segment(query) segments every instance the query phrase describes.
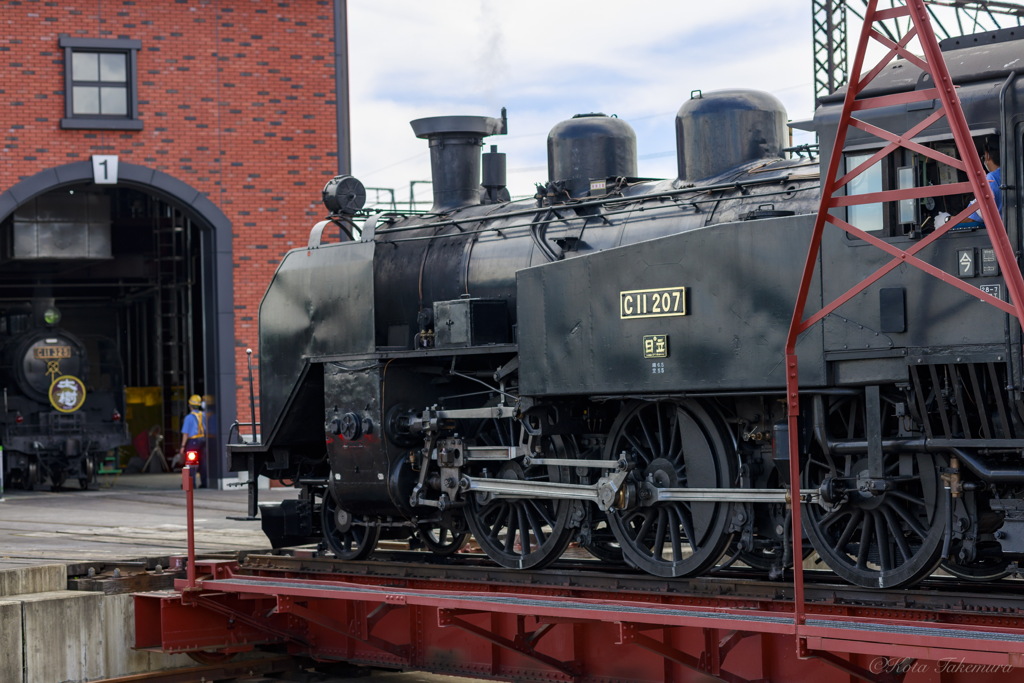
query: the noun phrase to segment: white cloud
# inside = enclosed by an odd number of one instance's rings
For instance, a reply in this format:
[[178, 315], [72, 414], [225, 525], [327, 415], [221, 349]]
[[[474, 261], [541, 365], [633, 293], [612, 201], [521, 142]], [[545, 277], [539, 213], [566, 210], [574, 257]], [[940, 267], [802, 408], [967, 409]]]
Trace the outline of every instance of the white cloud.
[[[783, 100], [792, 118], [809, 118], [813, 99], [810, 4], [804, 0], [721, 0], [715, 3], [639, 0], [627, 3], [604, 0], [477, 0], [348, 0], [353, 171], [366, 185], [394, 187], [402, 200], [408, 197], [409, 180], [429, 179], [429, 156], [425, 141], [414, 138], [408, 121], [422, 117], [454, 114], [498, 116], [501, 106], [509, 108], [509, 136], [487, 139], [508, 155], [510, 189], [515, 194], [532, 193], [533, 183], [546, 181], [545, 139], [552, 126], [577, 113], [600, 111], [622, 117], [637, 130], [640, 174], [659, 177], [675, 175], [673, 115], [695, 89], [753, 88], [771, 91]], [[425, 187], [417, 195], [430, 196]]]

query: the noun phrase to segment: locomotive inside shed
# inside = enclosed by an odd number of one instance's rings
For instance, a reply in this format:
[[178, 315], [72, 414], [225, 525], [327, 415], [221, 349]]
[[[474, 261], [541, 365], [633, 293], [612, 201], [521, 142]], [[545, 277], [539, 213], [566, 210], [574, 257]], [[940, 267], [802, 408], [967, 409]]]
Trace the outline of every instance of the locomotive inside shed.
[[[96, 486], [98, 472], [117, 473], [135, 457], [151, 471], [167, 471], [169, 461], [158, 453], [163, 441], [175, 447], [188, 394], [210, 394], [210, 312], [204, 300], [212, 295], [210, 230], [176, 202], [129, 183], [111, 186], [81, 181], [43, 192], [19, 205], [0, 226], [0, 313], [0, 344], [4, 346], [3, 389], [6, 400], [2, 422], [7, 486], [60, 488], [67, 478], [86, 488]], [[117, 438], [94, 439], [95, 430], [75, 422], [74, 410], [63, 416], [47, 397], [26, 390], [15, 348], [20, 338], [33, 333], [41, 337], [58, 332], [76, 340], [69, 355], [81, 355], [89, 375], [80, 377], [86, 400], [83, 412], [101, 395], [112, 396], [102, 412], [87, 419], [121, 435]], [[55, 357], [39, 373], [42, 381], [72, 373], [65, 358]], [[129, 445], [137, 434], [147, 434], [143, 453]], [[58, 321], [46, 320], [46, 310], [57, 312]]]

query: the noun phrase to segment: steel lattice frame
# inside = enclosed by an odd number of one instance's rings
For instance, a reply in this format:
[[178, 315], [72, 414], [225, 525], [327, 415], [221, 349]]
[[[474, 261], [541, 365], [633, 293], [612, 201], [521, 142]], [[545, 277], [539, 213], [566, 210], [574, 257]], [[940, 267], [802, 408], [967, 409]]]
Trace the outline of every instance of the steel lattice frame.
[[[864, 22], [868, 0], [812, 0], [812, 18], [815, 102], [845, 84], [848, 73], [848, 23], [852, 21]], [[1011, 26], [1024, 25], [1024, 7], [1020, 3], [989, 0], [925, 0], [925, 6], [938, 40]], [[907, 32], [908, 27], [905, 20], [901, 25], [898, 18], [878, 24], [879, 31], [891, 39]], [[892, 7], [901, 4], [898, 0], [886, 0], [885, 6]]]
[[[976, 153], [969, 128], [932, 27], [924, 0], [894, 1], [895, 7], [879, 8], [880, 0], [870, 0], [851, 71], [858, 75], [846, 92], [833, 151], [824, 175], [821, 200], [786, 343], [787, 403], [791, 481], [800, 482], [799, 415], [800, 411], [798, 361], [795, 349], [798, 336], [902, 264], [915, 267], [1017, 318], [1024, 325], [1020, 307], [1024, 304], [1024, 280], [981, 163]], [[975, 198], [998, 263], [1004, 275], [1010, 301], [1004, 302], [915, 256], [968, 217], [975, 207], [969, 206], [906, 251], [880, 239], [833, 214], [833, 210], [858, 205], [954, 194], [971, 193]], [[805, 318], [805, 309], [826, 222], [893, 256], [891, 260], [822, 308]], [[875, 163], [902, 148], [912, 150], [967, 173], [968, 182], [855, 195], [846, 194], [847, 184]], [[934, 87], [910, 92], [860, 97], [869, 85], [896, 56], [904, 58], [930, 75]], [[940, 104], [933, 113], [907, 131], [887, 131], [855, 118], [855, 112], [936, 99]], [[885, 145], [863, 163], [841, 175], [840, 164], [847, 133], [853, 127], [876, 136]], [[917, 144], [914, 138], [945, 116], [956, 144], [958, 159]], [[794, 574], [795, 616], [799, 649], [811, 641], [805, 637], [803, 570], [798, 564]], [[866, 69], [869, 42], [879, 42], [888, 52], [873, 66]], [[907, 26], [905, 34], [891, 37], [879, 27], [886, 21]], [[801, 514], [792, 515], [793, 539], [802, 539]], [[916, 38], [924, 56], [914, 55], [907, 46]]]

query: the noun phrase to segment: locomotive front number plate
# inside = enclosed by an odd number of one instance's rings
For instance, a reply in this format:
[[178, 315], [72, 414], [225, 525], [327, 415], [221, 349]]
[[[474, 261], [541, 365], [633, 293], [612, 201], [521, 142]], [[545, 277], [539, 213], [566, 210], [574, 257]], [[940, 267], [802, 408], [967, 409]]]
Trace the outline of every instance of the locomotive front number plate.
[[620, 291], [620, 319], [686, 316], [686, 287], [667, 288], [624, 291]]
[[44, 360], [65, 359], [71, 358], [71, 347], [66, 345], [59, 345], [55, 346], [38, 346], [33, 349], [33, 354], [36, 359]]

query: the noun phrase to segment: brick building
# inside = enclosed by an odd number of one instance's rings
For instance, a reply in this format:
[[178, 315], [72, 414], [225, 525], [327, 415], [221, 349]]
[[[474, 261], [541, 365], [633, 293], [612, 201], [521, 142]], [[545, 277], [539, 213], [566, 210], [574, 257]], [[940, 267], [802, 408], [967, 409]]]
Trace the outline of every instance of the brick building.
[[335, 36], [344, 19], [334, 0], [275, 2], [268, 0], [3, 0], [0, 4], [0, 90], [4, 103], [0, 194], [0, 311], [23, 306], [27, 300], [53, 299], [63, 313], [63, 326], [74, 334], [115, 338], [129, 394], [129, 426], [133, 435], [160, 421], [170, 454], [178, 446], [177, 425], [189, 393], [213, 396], [219, 420], [220, 456], [211, 460], [211, 480], [224, 478], [223, 438], [237, 414], [249, 418], [245, 348], [256, 349], [259, 302], [283, 252], [306, 242], [310, 227], [321, 217], [320, 188], [339, 168]]

